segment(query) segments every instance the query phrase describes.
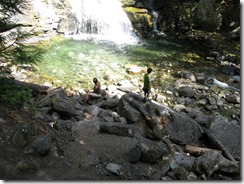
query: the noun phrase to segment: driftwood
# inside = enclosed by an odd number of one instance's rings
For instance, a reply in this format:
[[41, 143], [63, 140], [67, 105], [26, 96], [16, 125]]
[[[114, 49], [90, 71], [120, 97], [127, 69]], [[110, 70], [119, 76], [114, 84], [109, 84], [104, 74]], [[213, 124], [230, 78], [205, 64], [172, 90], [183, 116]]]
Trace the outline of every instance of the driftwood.
[[221, 153], [221, 151], [219, 150], [207, 148], [194, 146], [188, 145], [186, 145], [184, 149], [184, 152], [186, 152], [192, 155], [199, 156], [201, 155], [205, 152], [210, 150], [215, 151]]
[[205, 134], [211, 143], [211, 145], [212, 145], [218, 149], [220, 149], [222, 151], [223, 155], [224, 156], [228, 159], [232, 161], [235, 161], [234, 157], [230, 154], [230, 153], [220, 141], [216, 139], [216, 138], [212, 133], [210, 130], [205, 130]]
[[21, 81], [14, 80], [14, 82], [17, 86], [22, 87], [27, 87], [33, 90], [34, 92], [39, 93], [48, 93], [48, 92], [50, 88], [51, 87], [45, 86], [41, 86], [37, 84], [29, 83]]

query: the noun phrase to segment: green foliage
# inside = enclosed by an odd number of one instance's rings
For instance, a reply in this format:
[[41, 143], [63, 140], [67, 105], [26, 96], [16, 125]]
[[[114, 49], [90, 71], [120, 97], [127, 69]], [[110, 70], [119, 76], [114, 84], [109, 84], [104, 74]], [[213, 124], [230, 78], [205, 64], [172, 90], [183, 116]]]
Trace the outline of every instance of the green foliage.
[[0, 86], [1, 84], [0, 93], [0, 102], [6, 105], [11, 106], [15, 108], [19, 108], [32, 97], [32, 90], [28, 88], [24, 87], [20, 87], [15, 85], [14, 81], [6, 78], [0, 78]]
[[26, 5], [26, 0], [13, 0], [15, 1], [9, 0], [1, 0], [0, 3], [1, 10], [4, 14], [5, 12], [5, 15], [9, 16], [13, 14], [19, 13], [23, 13], [21, 11], [21, 8], [24, 8]]
[[12, 65], [25, 64], [31, 64], [31, 63], [35, 64], [35, 62], [40, 60], [44, 50], [34, 46], [26, 46], [21, 42], [32, 35], [28, 33], [23, 33], [19, 28], [24, 25], [16, 23], [10, 21], [12, 16], [18, 14], [22, 14], [22, 9], [26, 8], [27, 0], [1, 0], [0, 3], [0, 33], [4, 33], [0, 35], [0, 61], [5, 64], [0, 67], [0, 75], [7, 77], [11, 76], [10, 68]]

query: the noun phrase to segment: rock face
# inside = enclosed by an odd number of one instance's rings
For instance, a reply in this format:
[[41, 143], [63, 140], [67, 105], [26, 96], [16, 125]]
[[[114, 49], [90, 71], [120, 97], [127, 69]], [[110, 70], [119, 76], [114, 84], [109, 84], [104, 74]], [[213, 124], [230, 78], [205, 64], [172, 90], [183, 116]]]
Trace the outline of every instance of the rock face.
[[211, 31], [215, 31], [219, 29], [221, 25], [222, 17], [222, 16], [218, 10], [218, 3], [210, 0], [200, 0], [199, 3], [197, 10], [197, 15], [199, 24], [203, 29]]
[[[237, 28], [240, 23], [237, 13], [234, 13], [235, 9], [239, 8], [237, 3], [226, 5], [230, 2], [220, 3], [209, 0], [204, 0], [192, 2], [188, 2], [186, 1], [177, 3], [173, 3], [169, 1], [152, 0], [144, 1], [139, 1], [121, 0], [125, 7], [125, 11], [127, 12], [128, 16], [136, 29], [142, 36], [146, 37], [150, 36], [153, 31], [153, 23], [154, 15], [152, 10], [157, 11], [157, 25], [159, 32], [164, 32], [167, 34], [175, 34], [179, 35], [184, 33], [190, 30], [194, 27], [200, 28], [201, 30], [216, 31], [220, 29], [232, 29]], [[235, 22], [235, 26], [231, 28], [231, 25]], [[183, 8], [186, 11], [182, 11]]]
[[[163, 33], [177, 35], [185, 33], [195, 27], [205, 30], [215, 31], [222, 28], [233, 30], [240, 26], [239, 11], [235, 11], [239, 4], [236, 3], [231, 6], [225, 6], [224, 4], [209, 0], [202, 0], [198, 2], [188, 2], [172, 3], [168, 1], [163, 2], [159, 0], [137, 1], [125, 0], [121, 0], [124, 9], [137, 32], [143, 37], [147, 37], [160, 35], [164, 35]], [[28, 40], [26, 40], [27, 43], [31, 43], [49, 39], [49, 38], [58, 34], [76, 34], [78, 27], [78, 20], [71, 7], [69, 0], [52, 0], [47, 2], [43, 0], [34, 0], [26, 4], [28, 8], [21, 11], [25, 14], [19, 14], [11, 19], [14, 22], [18, 22], [24, 25], [21, 30], [25, 32], [34, 33], [35, 36]], [[240, 37], [238, 32], [235, 37]], [[157, 32], [155, 32], [155, 25], [157, 28]], [[223, 12], [219, 12], [222, 8]], [[183, 8], [186, 11], [182, 11]]]

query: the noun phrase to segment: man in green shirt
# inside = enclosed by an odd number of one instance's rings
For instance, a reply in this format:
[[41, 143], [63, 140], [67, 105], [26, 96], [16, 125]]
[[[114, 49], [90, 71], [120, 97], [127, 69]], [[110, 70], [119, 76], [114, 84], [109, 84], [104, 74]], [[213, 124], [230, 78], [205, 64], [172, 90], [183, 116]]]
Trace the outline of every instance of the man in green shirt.
[[144, 91], [144, 98], [145, 100], [149, 98], [149, 95], [151, 92], [152, 85], [151, 80], [149, 74], [152, 72], [152, 68], [149, 68], [148, 67], [147, 72], [144, 76], [144, 85], [142, 90]]

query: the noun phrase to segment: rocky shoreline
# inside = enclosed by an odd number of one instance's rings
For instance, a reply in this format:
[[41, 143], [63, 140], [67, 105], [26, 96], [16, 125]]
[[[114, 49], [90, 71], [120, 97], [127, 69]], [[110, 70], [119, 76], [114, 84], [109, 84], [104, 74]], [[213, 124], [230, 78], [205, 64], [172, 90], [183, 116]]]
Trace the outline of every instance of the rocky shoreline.
[[[131, 83], [122, 82], [118, 85], [103, 86], [103, 98], [92, 101], [88, 104], [83, 101], [86, 93], [81, 90], [76, 94], [66, 91], [61, 87], [53, 89], [35, 87], [39, 94], [35, 97], [37, 108], [32, 122], [21, 121], [15, 122], [15, 129], [11, 130], [7, 129], [9, 123], [2, 118], [2, 129], [6, 129], [7, 137], [1, 136], [1, 140], [19, 151], [21, 157], [11, 158], [19, 164], [12, 166], [16, 173], [15, 177], [9, 173], [3, 172], [1, 179], [23, 179], [80, 180], [189, 180], [240, 180], [241, 129], [237, 111], [235, 120], [222, 116], [217, 110], [237, 108], [240, 102], [239, 92], [234, 92], [227, 89], [223, 89], [218, 86], [211, 87], [193, 82], [189, 86], [189, 80], [183, 77], [176, 81], [177, 91], [168, 94], [175, 95], [175, 104], [172, 108], [164, 104], [162, 95], [154, 95], [151, 101], [144, 102], [142, 94], [140, 90], [135, 91]], [[60, 176], [51, 173], [57, 168], [64, 175]], [[21, 134], [16, 137], [22, 137], [24, 141], [13, 141], [17, 134]], [[44, 171], [42, 175], [38, 175], [40, 170]], [[46, 162], [52, 162], [51, 166]], [[96, 175], [89, 173], [87, 169]], [[27, 131], [19, 131], [24, 129]]]

